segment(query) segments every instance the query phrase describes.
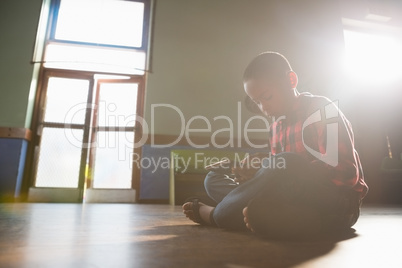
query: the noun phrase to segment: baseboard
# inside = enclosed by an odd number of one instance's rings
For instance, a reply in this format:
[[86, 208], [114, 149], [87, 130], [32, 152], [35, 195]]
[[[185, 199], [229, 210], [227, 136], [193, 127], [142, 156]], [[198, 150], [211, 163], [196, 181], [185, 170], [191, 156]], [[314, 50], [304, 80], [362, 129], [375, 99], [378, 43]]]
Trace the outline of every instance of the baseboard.
[[30, 202], [61, 203], [75, 203], [80, 202], [81, 193], [80, 189], [74, 188], [42, 188], [32, 187], [29, 189], [28, 200], [26, 201]]
[[169, 199], [140, 199], [138, 202], [141, 204], [169, 204]]
[[85, 203], [135, 203], [136, 201], [136, 191], [133, 189], [87, 189], [85, 193]]

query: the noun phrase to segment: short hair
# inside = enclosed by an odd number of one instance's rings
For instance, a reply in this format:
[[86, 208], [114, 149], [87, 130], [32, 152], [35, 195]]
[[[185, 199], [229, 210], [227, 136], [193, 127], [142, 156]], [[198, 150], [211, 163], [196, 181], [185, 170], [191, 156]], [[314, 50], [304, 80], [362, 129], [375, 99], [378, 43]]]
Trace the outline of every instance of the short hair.
[[244, 72], [243, 79], [243, 83], [253, 79], [264, 77], [276, 79], [282, 77], [284, 78], [286, 73], [292, 70], [291, 66], [289, 62], [286, 57], [281, 54], [277, 52], [273, 52], [269, 51], [270, 52], [265, 52], [260, 54], [251, 61], [246, 68]]

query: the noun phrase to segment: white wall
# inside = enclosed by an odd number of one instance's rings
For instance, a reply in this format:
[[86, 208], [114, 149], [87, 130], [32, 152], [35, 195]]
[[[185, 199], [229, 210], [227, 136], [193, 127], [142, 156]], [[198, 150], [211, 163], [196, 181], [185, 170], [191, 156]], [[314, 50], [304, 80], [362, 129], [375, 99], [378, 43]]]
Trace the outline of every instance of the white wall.
[[[158, 0], [154, 15], [151, 69], [147, 84], [145, 116], [147, 123], [151, 125], [151, 104], [167, 103], [178, 107], [184, 114], [187, 120], [196, 115], [206, 116], [212, 123], [212, 131], [230, 125], [222, 120], [213, 122], [214, 116], [227, 115], [235, 121], [234, 129], [237, 129], [237, 103], [245, 98], [241, 80], [244, 68], [253, 57], [262, 52], [270, 50], [281, 52], [287, 56], [300, 78], [300, 89], [322, 94], [326, 94], [333, 85], [327, 79], [333, 79], [332, 73], [339, 69], [343, 46], [342, 26], [337, 1], [263, 0]], [[155, 112], [153, 134], [165, 134], [176, 135], [180, 133], [180, 116], [171, 108], [157, 108]], [[243, 104], [242, 124], [252, 115], [246, 111]], [[206, 124], [198, 120], [191, 127], [205, 128]], [[209, 133], [193, 133], [194, 136], [209, 136]], [[223, 134], [228, 137], [228, 132]]]
[[31, 62], [35, 43], [35, 39], [41, 7], [41, 0], [0, 0], [0, 30], [1, 34], [0, 67], [0, 127], [30, 127], [30, 119], [33, 107], [29, 107], [34, 101], [29, 97], [34, 67]]

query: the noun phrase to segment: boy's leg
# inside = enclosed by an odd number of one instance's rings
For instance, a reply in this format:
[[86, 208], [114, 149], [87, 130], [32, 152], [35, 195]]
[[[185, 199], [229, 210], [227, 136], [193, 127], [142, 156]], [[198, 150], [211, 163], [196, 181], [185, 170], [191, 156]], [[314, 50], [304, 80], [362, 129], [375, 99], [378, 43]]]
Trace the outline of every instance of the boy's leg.
[[250, 202], [244, 212], [245, 220], [251, 229], [259, 235], [269, 238], [280, 239], [290, 239], [309, 238], [314, 236], [322, 231], [321, 216], [317, 210], [311, 207], [302, 204], [298, 204], [282, 201], [281, 198], [274, 199], [273, 197], [272, 202], [267, 202], [266, 197], [261, 195]]
[[[205, 189], [209, 197], [217, 203], [221, 202], [224, 197], [239, 185], [233, 181], [234, 180], [223, 174], [211, 171], [207, 175], [204, 182]], [[196, 222], [200, 223], [199, 219], [196, 218], [201, 218], [203, 223], [215, 225], [211, 217], [211, 211], [215, 208], [204, 204], [205, 203], [200, 202], [194, 209], [194, 202], [186, 202], [183, 206], [183, 211], [186, 216], [187, 217]], [[199, 211], [194, 212], [195, 209]], [[199, 216], [195, 216], [196, 213]]]
[[[311, 168], [309, 162], [299, 155], [292, 153], [284, 153], [271, 158], [271, 163], [281, 157], [285, 164], [285, 168], [270, 166], [260, 169], [254, 178], [238, 187], [228, 194], [213, 212], [213, 219], [218, 226], [226, 228], [240, 230], [245, 229], [244, 218], [242, 213], [243, 209], [249, 205], [250, 200], [256, 199], [253, 206], [258, 208], [253, 210], [262, 216], [268, 230], [272, 229], [273, 233], [284, 236], [297, 233], [312, 234], [321, 230], [321, 227], [326, 227], [323, 221], [330, 214], [339, 218], [340, 222], [345, 220], [345, 224], [339, 225], [340, 229], [348, 227], [355, 222], [348, 222], [343, 217], [350, 215], [349, 207], [356, 207], [353, 200], [344, 195], [338, 188], [333, 185], [321, 174]], [[353, 212], [354, 221], [359, 215]]]
[[322, 222], [324, 227], [324, 231], [329, 231], [346, 229], [352, 227], [357, 221], [360, 215], [360, 209], [362, 201], [359, 195], [356, 192], [352, 191], [347, 194], [344, 194], [339, 197], [339, 201], [338, 205], [341, 209], [335, 212], [329, 211], [322, 213]]
[[[260, 194], [271, 196], [276, 199], [278, 194], [281, 195], [292, 188], [293, 179], [296, 178], [299, 180], [309, 180], [311, 176], [311, 172], [309, 168], [309, 162], [299, 155], [292, 153], [284, 153], [272, 157], [264, 162], [263, 168], [260, 169], [253, 178], [246, 182], [241, 184], [234, 189], [218, 204], [213, 213], [213, 218], [216, 224], [220, 227], [237, 230], [245, 230], [246, 228], [242, 212], [249, 202]], [[276, 166], [277, 163], [283, 163], [285, 165]], [[276, 163], [275, 166], [271, 163]]]
[[238, 184], [234, 182], [234, 180], [223, 174], [212, 171], [210, 171], [207, 175], [204, 181], [204, 183], [205, 189], [210, 198], [219, 203], [221, 202], [223, 198], [233, 190], [238, 187]]
[[[312, 187], [316, 191], [320, 191], [317, 198], [296, 198], [292, 200], [276, 194], [276, 197], [270, 198], [261, 194], [250, 202], [245, 212], [245, 220], [253, 230], [260, 235], [271, 238], [285, 239], [310, 238], [318, 234], [338, 232], [348, 230], [357, 220], [359, 216], [360, 206], [360, 199], [353, 193], [350, 195], [338, 193], [334, 193], [333, 189], [329, 189], [320, 185], [317, 187]], [[312, 200], [317, 201], [317, 203], [311, 202]]]

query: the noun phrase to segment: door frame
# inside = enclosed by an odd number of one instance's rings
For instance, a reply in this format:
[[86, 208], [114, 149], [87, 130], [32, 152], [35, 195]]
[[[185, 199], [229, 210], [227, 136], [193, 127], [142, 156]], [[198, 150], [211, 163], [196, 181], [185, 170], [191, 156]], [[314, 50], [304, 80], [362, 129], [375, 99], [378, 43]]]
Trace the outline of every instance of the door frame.
[[[35, 98], [32, 125], [32, 141], [28, 153], [28, 160], [25, 169], [28, 178], [29, 186], [28, 201], [37, 202], [45, 201], [48, 202], [73, 202], [82, 203], [83, 201], [85, 178], [85, 169], [86, 161], [82, 160], [80, 164], [80, 171], [78, 188], [55, 188], [35, 187], [36, 168], [38, 159], [36, 151], [40, 143], [41, 135], [40, 137], [41, 118], [45, 101], [48, 82], [50, 77], [54, 77], [90, 80], [87, 103], [93, 103], [94, 99], [94, 91], [96, 91], [96, 82], [95, 75], [116, 76], [130, 77], [125, 81], [130, 81], [138, 84], [137, 101], [136, 112], [140, 119], [143, 119], [144, 110], [145, 88], [146, 75], [136, 75], [109, 73], [102, 72], [80, 71], [58, 69], [42, 68], [36, 94]], [[138, 202], [140, 189], [140, 177], [141, 171], [139, 166], [133, 164], [131, 189], [135, 191], [135, 202]], [[92, 113], [87, 110], [84, 127], [84, 133], [83, 142], [89, 140]], [[139, 142], [144, 134], [142, 127], [144, 122], [138, 121], [135, 128], [134, 143]], [[81, 153], [81, 159], [88, 159], [90, 148], [83, 147]], [[134, 147], [134, 153], [141, 157], [142, 151], [141, 147]], [[113, 79], [98, 79], [101, 80], [113, 81]], [[50, 190], [58, 190], [53, 193], [49, 193]], [[73, 190], [78, 191], [78, 193], [71, 194]], [[57, 197], [61, 195], [62, 201]], [[87, 109], [92, 109], [88, 106]]]

